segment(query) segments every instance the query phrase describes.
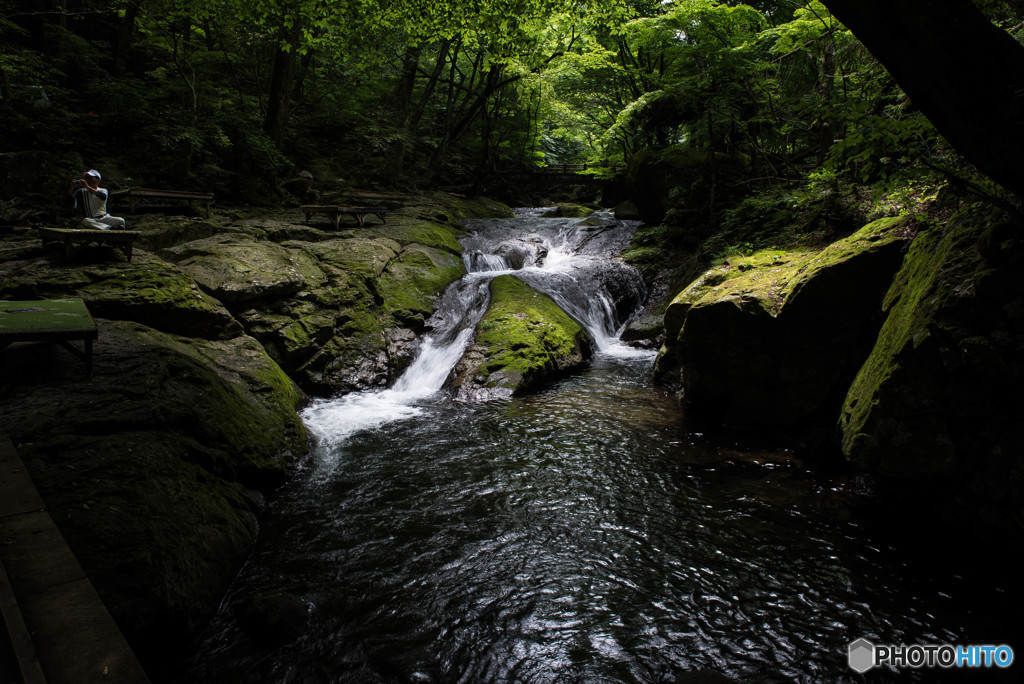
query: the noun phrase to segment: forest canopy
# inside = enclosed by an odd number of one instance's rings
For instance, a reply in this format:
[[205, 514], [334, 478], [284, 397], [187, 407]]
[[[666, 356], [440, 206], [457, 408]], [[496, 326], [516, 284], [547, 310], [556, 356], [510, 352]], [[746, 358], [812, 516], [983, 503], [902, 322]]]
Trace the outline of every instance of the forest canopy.
[[[72, 151], [84, 160], [104, 159], [120, 182], [166, 182], [216, 188], [225, 195], [250, 200], [272, 193], [276, 180], [309, 168], [317, 178], [347, 185], [405, 188], [447, 186], [482, 191], [525, 169], [565, 164], [586, 165], [587, 173], [612, 177], [644, 154], [685, 152], [743, 167], [733, 183], [760, 190], [787, 185], [836, 191], [843, 183], [869, 187], [878, 193], [921, 197], [923, 187], [949, 182], [995, 200], [1006, 195], [1003, 189], [977, 172], [950, 146], [879, 61], [827, 8], [842, 2], [723, 2], [716, 0], [431, 0], [116, 0], [0, 0], [0, 84], [4, 150]], [[1019, 4], [989, 0], [974, 3], [1018, 48], [1022, 30]]]

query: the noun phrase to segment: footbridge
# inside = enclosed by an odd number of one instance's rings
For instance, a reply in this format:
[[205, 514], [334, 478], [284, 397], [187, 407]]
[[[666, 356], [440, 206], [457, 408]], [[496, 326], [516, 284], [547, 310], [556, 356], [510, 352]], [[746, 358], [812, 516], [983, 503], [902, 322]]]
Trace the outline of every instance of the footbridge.
[[[581, 164], [562, 164], [545, 166], [526, 171], [518, 171], [515, 175], [524, 180], [563, 185], [602, 185], [608, 182], [607, 172], [610, 167], [604, 166]], [[598, 169], [604, 173], [600, 176], [587, 172]], [[611, 167], [611, 171], [616, 174], [624, 169], [617, 167]]]

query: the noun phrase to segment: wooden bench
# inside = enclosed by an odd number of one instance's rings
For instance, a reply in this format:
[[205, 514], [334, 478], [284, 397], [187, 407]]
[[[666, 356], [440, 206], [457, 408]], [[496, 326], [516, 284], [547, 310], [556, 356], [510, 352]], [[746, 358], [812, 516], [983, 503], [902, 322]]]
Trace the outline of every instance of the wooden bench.
[[313, 215], [324, 214], [331, 218], [335, 229], [339, 228], [340, 216], [345, 215], [353, 215], [360, 227], [364, 227], [366, 216], [373, 214], [380, 218], [382, 222], [386, 224], [386, 209], [382, 207], [359, 207], [332, 205], [305, 205], [301, 208], [305, 215], [307, 226]]
[[98, 229], [39, 228], [38, 231], [44, 245], [51, 242], [61, 242], [64, 246], [66, 258], [70, 261], [75, 250], [74, 246], [77, 242], [79, 246], [92, 242], [111, 244], [121, 249], [127, 257], [129, 264], [132, 259], [134, 241], [142, 235], [140, 231], [110, 229], [106, 230]]
[[391, 192], [370, 190], [347, 189], [340, 192], [342, 201], [364, 204], [375, 204], [387, 202], [399, 204], [404, 204], [410, 200], [412, 196], [406, 193]]
[[143, 198], [151, 198], [185, 200], [190, 204], [192, 200], [199, 200], [205, 203], [206, 219], [210, 214], [210, 206], [214, 199], [214, 193], [143, 188], [130, 188], [130, 189], [112, 192], [112, 196], [128, 196], [130, 213], [134, 214], [136, 199]]
[[[20, 341], [57, 342], [85, 361], [88, 376], [92, 371], [92, 342], [98, 338], [98, 329], [83, 300], [79, 298], [27, 301], [0, 301], [0, 354], [11, 343]], [[77, 340], [84, 341], [84, 353], [69, 343]]]

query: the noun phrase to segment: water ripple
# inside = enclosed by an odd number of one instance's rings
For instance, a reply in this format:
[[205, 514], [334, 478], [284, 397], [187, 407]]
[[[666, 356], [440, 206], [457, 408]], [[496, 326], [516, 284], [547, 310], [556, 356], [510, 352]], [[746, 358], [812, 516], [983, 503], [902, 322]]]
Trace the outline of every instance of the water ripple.
[[[656, 682], [693, 670], [716, 670], [741, 681], [853, 681], [845, 661], [845, 645], [861, 636], [886, 641], [968, 641], [974, 624], [961, 575], [933, 573], [906, 550], [871, 537], [872, 526], [859, 517], [848, 487], [794, 464], [775, 467], [738, 461], [706, 467], [693, 442], [719, 449], [689, 433], [673, 400], [645, 383], [649, 360], [602, 358], [588, 372], [537, 395], [474, 407], [427, 401], [415, 404], [418, 413], [385, 428], [352, 433], [330, 453], [330, 466], [316, 466], [281, 492], [265, 520], [257, 549], [204, 638], [182, 681]], [[265, 591], [287, 591], [316, 606], [306, 634], [268, 650], [254, 647], [233, 616], [249, 596]]]

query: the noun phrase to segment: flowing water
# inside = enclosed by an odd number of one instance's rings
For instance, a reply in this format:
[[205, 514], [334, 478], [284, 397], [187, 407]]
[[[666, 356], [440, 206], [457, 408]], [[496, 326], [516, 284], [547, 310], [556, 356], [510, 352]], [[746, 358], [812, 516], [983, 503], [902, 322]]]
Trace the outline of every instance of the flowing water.
[[[643, 296], [635, 274], [610, 257], [628, 239], [629, 225], [590, 228], [525, 212], [517, 222], [481, 221], [464, 241], [468, 276], [448, 290], [415, 362], [392, 389], [313, 403], [303, 417], [321, 445], [273, 502], [263, 521], [257, 547], [187, 666], [187, 681], [306, 682], [659, 682], [698, 670], [718, 671], [741, 681], [863, 681], [846, 667], [846, 644], [862, 635], [878, 643], [976, 643], [996, 639], [1010, 621], [990, 605], [1009, 599], [1003, 584], [978, 584], [970, 568], [922, 551], [865, 513], [876, 505], [869, 482], [809, 468], [784, 453], [765, 452], [690, 428], [672, 396], [650, 384], [652, 356], [617, 344], [614, 333]], [[488, 279], [509, 271], [550, 294], [592, 333], [599, 351], [588, 369], [533, 395], [471, 403], [455, 401], [441, 388], [486, 307]], [[309, 619], [299, 631], [269, 645], [243, 631], [236, 618], [252, 596], [278, 592], [295, 597], [309, 608]]]

